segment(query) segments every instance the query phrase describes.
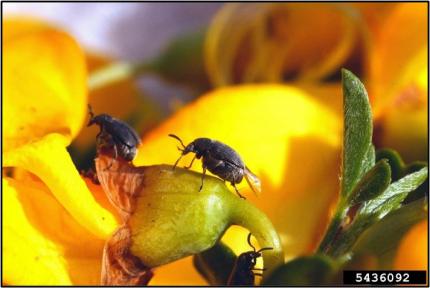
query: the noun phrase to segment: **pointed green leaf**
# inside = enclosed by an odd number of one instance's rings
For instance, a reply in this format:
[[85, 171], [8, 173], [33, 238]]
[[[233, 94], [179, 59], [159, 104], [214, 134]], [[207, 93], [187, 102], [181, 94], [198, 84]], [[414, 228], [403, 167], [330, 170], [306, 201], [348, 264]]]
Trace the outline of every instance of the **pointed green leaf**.
[[300, 257], [278, 267], [268, 278], [264, 279], [261, 285], [274, 286], [272, 285], [293, 286], [299, 286], [322, 285], [328, 284], [336, 270], [335, 262], [330, 257], [320, 254], [310, 256]]
[[391, 181], [391, 170], [387, 160], [384, 159], [380, 161], [370, 170], [364, 176], [359, 182], [351, 194], [350, 201], [350, 206], [367, 201], [374, 198], [382, 193], [389, 185]]
[[226, 285], [229, 276], [234, 266], [237, 257], [233, 251], [229, 247], [219, 241], [215, 246], [199, 254], [194, 255], [193, 259], [193, 263], [198, 272], [207, 280], [210, 285]]
[[368, 162], [367, 157], [370, 148], [372, 135], [372, 115], [367, 93], [364, 86], [356, 76], [348, 70], [342, 69], [342, 76], [344, 103], [344, 135], [342, 171], [341, 192], [341, 197], [347, 197], [359, 180], [365, 169], [366, 163]]

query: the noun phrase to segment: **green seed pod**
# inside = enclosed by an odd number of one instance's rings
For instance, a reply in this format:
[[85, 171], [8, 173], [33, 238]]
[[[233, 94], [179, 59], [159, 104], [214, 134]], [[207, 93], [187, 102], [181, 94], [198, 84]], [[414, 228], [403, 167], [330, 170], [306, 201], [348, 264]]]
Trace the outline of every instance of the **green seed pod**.
[[102, 186], [111, 201], [119, 210], [123, 218], [125, 228], [130, 230], [128, 242], [121, 239], [121, 243], [126, 243], [127, 247], [121, 247], [129, 252], [118, 255], [123, 257], [129, 253], [141, 261], [140, 265], [151, 268], [166, 264], [187, 256], [203, 252], [216, 244], [231, 225], [239, 225], [249, 230], [257, 239], [261, 247], [270, 247], [274, 249], [262, 252], [267, 276], [276, 267], [283, 263], [283, 254], [279, 237], [267, 216], [249, 202], [238, 197], [227, 188], [223, 181], [217, 178], [208, 176], [204, 179], [203, 189], [199, 191], [202, 179], [202, 174], [179, 168], [174, 169], [168, 165], [159, 165], [144, 167], [135, 167], [126, 162], [115, 160], [109, 157], [101, 156], [96, 161], [97, 175]]

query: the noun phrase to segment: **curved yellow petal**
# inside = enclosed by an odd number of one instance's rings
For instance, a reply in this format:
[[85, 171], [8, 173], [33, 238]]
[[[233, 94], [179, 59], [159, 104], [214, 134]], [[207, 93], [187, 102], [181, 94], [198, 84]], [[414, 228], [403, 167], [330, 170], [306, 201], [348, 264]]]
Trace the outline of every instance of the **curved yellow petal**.
[[3, 33], [2, 38], [4, 42], [8, 42], [16, 38], [23, 37], [23, 36], [49, 30], [55, 31], [55, 29], [50, 26], [46, 23], [38, 19], [34, 19], [17, 17], [7, 18], [3, 23], [6, 25], [3, 25]]
[[18, 181], [11, 178], [3, 178], [2, 182], [3, 220], [2, 230], [3, 236], [3, 277], [2, 281], [9, 284], [16, 285], [99, 285], [102, 252], [104, 241], [93, 236], [73, 219], [41, 182], [32, 180]]
[[19, 167], [27, 170], [40, 178], [58, 200], [71, 215], [79, 223], [89, 231], [100, 238], [107, 238], [114, 230], [117, 226], [117, 222], [112, 214], [103, 208], [96, 201], [76, 169], [65, 147], [68, 140], [65, 136], [53, 133], [46, 136], [39, 140], [12, 150], [4, 154], [3, 163], [4, 167]]
[[5, 151], [37, 139], [49, 133], [54, 132], [60, 133], [68, 137], [68, 143], [79, 130], [85, 117], [86, 109], [86, 71], [84, 55], [74, 40], [64, 33], [50, 28], [43, 28], [42, 24], [31, 29], [31, 25], [17, 25], [15, 20], [11, 21], [5, 20], [2, 28], [7, 31], [3, 45], [3, 95], [4, 99], [3, 114], [3, 140]]
[[428, 224], [427, 220], [424, 220], [419, 223], [413, 226], [403, 238], [398, 249], [395, 259], [394, 264], [394, 268], [400, 270], [428, 270]]
[[[339, 164], [342, 129], [341, 106], [341, 89], [313, 88], [308, 90], [282, 85], [246, 85], [242, 86], [222, 88], [201, 97], [195, 102], [185, 107], [145, 137], [135, 161], [136, 165], [147, 165], [164, 163], [173, 164], [180, 155], [176, 147], [180, 143], [166, 135], [172, 133], [178, 135], [186, 144], [199, 137], [207, 137], [219, 140], [234, 148], [242, 157], [247, 165], [262, 181], [262, 195], [258, 198], [252, 195], [244, 180], [239, 186], [240, 191], [267, 214], [284, 240], [283, 245], [288, 257], [310, 252], [317, 242], [327, 221], [329, 204], [335, 199], [337, 193]], [[193, 156], [189, 155], [181, 160], [180, 165], [188, 165]], [[192, 169], [201, 172], [201, 163], [196, 161]], [[337, 105], [328, 108], [327, 103]], [[244, 242], [246, 235], [238, 240]]]

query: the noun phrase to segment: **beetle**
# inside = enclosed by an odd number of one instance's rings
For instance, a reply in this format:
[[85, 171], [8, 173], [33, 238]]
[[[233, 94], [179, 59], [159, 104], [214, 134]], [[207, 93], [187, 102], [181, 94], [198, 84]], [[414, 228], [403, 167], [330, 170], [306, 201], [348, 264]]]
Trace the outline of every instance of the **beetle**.
[[244, 177], [255, 194], [261, 193], [261, 183], [257, 176], [253, 174], [245, 164], [237, 152], [225, 144], [221, 142], [207, 138], [198, 138], [185, 146], [180, 138], [172, 133], [167, 135], [178, 140], [183, 148], [177, 147], [182, 153], [175, 163], [173, 169], [176, 167], [182, 157], [189, 153], [196, 153], [190, 164], [183, 168], [190, 169], [195, 159], [202, 159], [203, 172], [201, 184], [199, 191], [202, 190], [204, 178], [206, 173], [206, 169], [208, 170], [222, 179], [231, 183], [239, 197], [246, 199], [239, 192], [236, 186], [236, 184], [240, 183]]
[[90, 105], [88, 105], [90, 117], [90, 119], [87, 125], [88, 126], [95, 124], [100, 127], [100, 132], [96, 135], [97, 147], [99, 149], [106, 149], [110, 150], [113, 149], [114, 155], [114, 159], [120, 158], [128, 162], [134, 159], [137, 153], [137, 147], [140, 143], [139, 137], [132, 127], [131, 127], [126, 123], [107, 114], [100, 114], [95, 117]]
[[227, 285], [254, 285], [255, 280], [255, 276], [262, 276], [262, 273], [256, 273], [253, 271], [264, 271], [264, 269], [259, 268], [255, 268], [256, 262], [258, 258], [262, 256], [261, 252], [266, 250], [270, 250], [274, 249], [270, 247], [262, 248], [257, 251], [251, 242], [251, 233], [249, 233], [247, 239], [248, 244], [253, 248], [253, 251], [244, 252], [238, 256], [228, 279]]

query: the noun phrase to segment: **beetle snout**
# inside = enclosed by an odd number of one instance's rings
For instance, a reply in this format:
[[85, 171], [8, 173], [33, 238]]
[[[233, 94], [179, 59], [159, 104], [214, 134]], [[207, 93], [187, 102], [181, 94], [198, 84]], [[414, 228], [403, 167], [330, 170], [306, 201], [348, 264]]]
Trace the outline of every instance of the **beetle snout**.
[[194, 145], [190, 144], [186, 146], [182, 151], [182, 155], [185, 155], [191, 152], [194, 152]]
[[94, 118], [91, 118], [87, 124], [87, 127], [91, 126], [95, 123]]

